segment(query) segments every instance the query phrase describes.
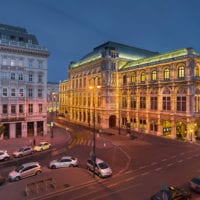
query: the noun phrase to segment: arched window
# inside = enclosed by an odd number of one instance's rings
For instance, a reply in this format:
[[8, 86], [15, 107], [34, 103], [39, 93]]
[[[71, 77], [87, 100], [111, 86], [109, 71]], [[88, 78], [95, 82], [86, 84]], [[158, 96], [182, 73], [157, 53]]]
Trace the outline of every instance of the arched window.
[[131, 75], [131, 83], [135, 83], [136, 81], [136, 73], [134, 71]]
[[184, 78], [185, 76], [185, 67], [182, 65], [178, 67], [178, 78]]
[[153, 70], [151, 74], [151, 77], [152, 81], [156, 81], [157, 79], [157, 71], [155, 70]]
[[145, 72], [142, 72], [141, 75], [141, 82], [145, 82]]
[[195, 76], [199, 77], [200, 75], [200, 64], [196, 64], [195, 69], [195, 73], [194, 71], [195, 75]]
[[170, 78], [170, 72], [169, 68], [165, 68], [164, 71], [164, 80], [169, 80]]

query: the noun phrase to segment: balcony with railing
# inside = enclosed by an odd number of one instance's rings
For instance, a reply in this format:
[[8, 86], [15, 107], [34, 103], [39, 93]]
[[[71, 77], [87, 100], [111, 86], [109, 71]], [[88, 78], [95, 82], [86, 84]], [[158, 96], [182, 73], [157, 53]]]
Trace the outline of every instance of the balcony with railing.
[[9, 47], [23, 48], [33, 50], [44, 51], [48, 51], [47, 48], [39, 45], [28, 43], [21, 42], [9, 40], [4, 39], [0, 39], [0, 45], [11, 46]]

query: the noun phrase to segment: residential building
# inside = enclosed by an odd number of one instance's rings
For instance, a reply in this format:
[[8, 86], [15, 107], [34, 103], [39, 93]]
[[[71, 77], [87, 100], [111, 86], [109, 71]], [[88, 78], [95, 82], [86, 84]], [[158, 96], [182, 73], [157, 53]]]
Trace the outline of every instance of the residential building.
[[194, 140], [199, 134], [200, 120], [200, 55], [191, 48], [185, 48], [164, 53], [157, 53], [113, 42], [107, 42], [93, 49], [93, 51], [78, 61], [70, 63], [69, 68], [69, 78], [59, 84], [60, 106], [60, 111], [67, 114], [68, 120], [87, 126], [93, 126], [95, 121], [95, 126], [99, 129], [103, 129], [111, 127], [115, 127], [119, 128], [119, 134], [121, 128], [131, 129], [131, 131], [142, 132], [148, 134], [159, 135], [190, 140]]
[[39, 44], [36, 37], [33, 35], [28, 33], [26, 29], [19, 27], [1, 24], [0, 25], [0, 74], [1, 72], [0, 81], [0, 123], [4, 125], [5, 128], [3, 138], [9, 138], [33, 136], [46, 134], [47, 112], [46, 104], [47, 100], [47, 60], [49, 53], [47, 49]]

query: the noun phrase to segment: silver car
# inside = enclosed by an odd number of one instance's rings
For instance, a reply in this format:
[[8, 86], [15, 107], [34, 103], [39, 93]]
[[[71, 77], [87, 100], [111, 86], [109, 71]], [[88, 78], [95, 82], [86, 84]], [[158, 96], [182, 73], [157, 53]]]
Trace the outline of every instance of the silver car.
[[91, 159], [88, 159], [87, 162], [87, 169], [89, 169], [89, 170], [94, 172], [94, 165], [95, 165], [95, 174], [96, 174], [100, 177], [105, 177], [112, 176], [112, 171], [110, 167], [102, 160], [98, 158], [96, 158], [96, 160], [95, 164], [93, 163], [95, 162]]
[[0, 150], [0, 161], [3, 161], [11, 159], [10, 158], [10, 157], [7, 151], [5, 150]]
[[22, 165], [18, 167], [14, 170], [9, 173], [8, 178], [11, 181], [17, 181], [24, 178], [35, 175], [40, 174], [42, 171], [40, 164], [37, 162], [30, 162], [32, 163], [28, 163], [22, 164]]
[[78, 159], [74, 157], [69, 156], [65, 156], [60, 159], [51, 161], [49, 165], [50, 168], [53, 169], [65, 167], [74, 167], [78, 166]]
[[19, 158], [17, 157], [22, 157], [23, 156], [32, 154], [34, 152], [31, 146], [26, 146], [21, 148], [17, 151], [13, 152], [13, 156]]

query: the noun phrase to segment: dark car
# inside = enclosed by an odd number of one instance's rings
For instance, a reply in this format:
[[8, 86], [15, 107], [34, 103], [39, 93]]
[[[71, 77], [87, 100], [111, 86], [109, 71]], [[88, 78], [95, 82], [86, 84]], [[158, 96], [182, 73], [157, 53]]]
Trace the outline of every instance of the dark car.
[[190, 200], [191, 198], [191, 193], [181, 188], [176, 187], [172, 186], [165, 186], [165, 187], [161, 189], [161, 190], [151, 197], [151, 200]]
[[190, 188], [196, 192], [200, 193], [200, 177], [194, 177], [194, 179], [193, 177], [189, 183]]

